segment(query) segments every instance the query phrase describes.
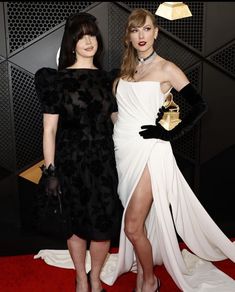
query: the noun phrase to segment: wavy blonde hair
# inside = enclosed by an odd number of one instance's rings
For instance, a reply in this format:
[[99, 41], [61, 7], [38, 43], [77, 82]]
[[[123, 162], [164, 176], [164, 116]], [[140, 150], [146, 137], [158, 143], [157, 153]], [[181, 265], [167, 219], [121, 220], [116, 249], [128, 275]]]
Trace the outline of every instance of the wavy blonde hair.
[[140, 27], [144, 25], [146, 20], [147, 16], [149, 16], [155, 28], [157, 27], [157, 25], [155, 17], [151, 12], [142, 8], [135, 8], [130, 14], [128, 18], [125, 30], [124, 41], [123, 39], [125, 48], [124, 51], [123, 56], [120, 73], [120, 78], [124, 77], [128, 79], [133, 79], [137, 64], [137, 52], [130, 41], [130, 36], [131, 30], [135, 27]]

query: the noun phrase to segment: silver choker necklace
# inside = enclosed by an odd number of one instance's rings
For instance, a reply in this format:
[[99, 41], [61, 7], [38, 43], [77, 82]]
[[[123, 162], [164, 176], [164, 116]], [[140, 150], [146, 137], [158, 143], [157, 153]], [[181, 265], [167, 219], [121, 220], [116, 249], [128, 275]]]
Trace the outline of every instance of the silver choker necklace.
[[157, 55], [157, 54], [154, 50], [150, 55], [144, 58], [141, 58], [137, 56], [137, 58], [139, 62], [139, 63], [143, 64], [147, 64], [151, 62]]

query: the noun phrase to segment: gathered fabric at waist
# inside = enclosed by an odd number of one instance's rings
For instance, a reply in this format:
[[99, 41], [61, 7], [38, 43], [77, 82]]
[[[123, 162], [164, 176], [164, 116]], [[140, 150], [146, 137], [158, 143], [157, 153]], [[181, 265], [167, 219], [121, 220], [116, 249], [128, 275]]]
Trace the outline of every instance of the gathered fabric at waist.
[[141, 130], [141, 126], [146, 125], [155, 125], [155, 118], [146, 118], [146, 117], [142, 119], [133, 118], [133, 119], [118, 118], [118, 119], [114, 125], [113, 134], [114, 137], [119, 137], [119, 138], [123, 137], [123, 138], [127, 137], [131, 138], [132, 137], [141, 137], [139, 134], [139, 133], [142, 129]]
[[144, 139], [139, 135], [140, 130], [141, 132], [141, 126], [144, 124], [138, 123], [134, 123], [130, 124], [126, 123], [121, 123], [118, 121], [114, 124], [113, 133], [113, 139], [127, 139], [140, 138]]

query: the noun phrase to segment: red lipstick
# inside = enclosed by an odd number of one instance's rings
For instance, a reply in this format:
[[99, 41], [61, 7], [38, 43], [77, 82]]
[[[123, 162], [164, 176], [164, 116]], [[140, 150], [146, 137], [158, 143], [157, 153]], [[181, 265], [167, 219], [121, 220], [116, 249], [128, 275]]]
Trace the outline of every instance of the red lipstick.
[[144, 41], [142, 41], [137, 44], [140, 46], [142, 46], [146, 45], [146, 42]]

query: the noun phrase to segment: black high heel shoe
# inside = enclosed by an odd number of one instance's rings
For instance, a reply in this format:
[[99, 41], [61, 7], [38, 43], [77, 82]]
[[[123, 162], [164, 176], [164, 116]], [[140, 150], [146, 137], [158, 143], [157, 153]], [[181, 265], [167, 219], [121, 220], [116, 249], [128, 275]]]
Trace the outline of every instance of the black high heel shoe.
[[[157, 278], [157, 282], [158, 286], [156, 290], [154, 291], [156, 292], [160, 292], [160, 287], [161, 285], [160, 280], [161, 279]], [[133, 289], [132, 292], [136, 292], [136, 289]], [[101, 290], [101, 292], [102, 292], [102, 291]]]
[[[88, 283], [91, 288], [91, 283], [90, 274], [90, 270], [87, 274]], [[107, 290], [105, 290], [104, 288], [99, 291], [101, 292], [107, 292]]]

